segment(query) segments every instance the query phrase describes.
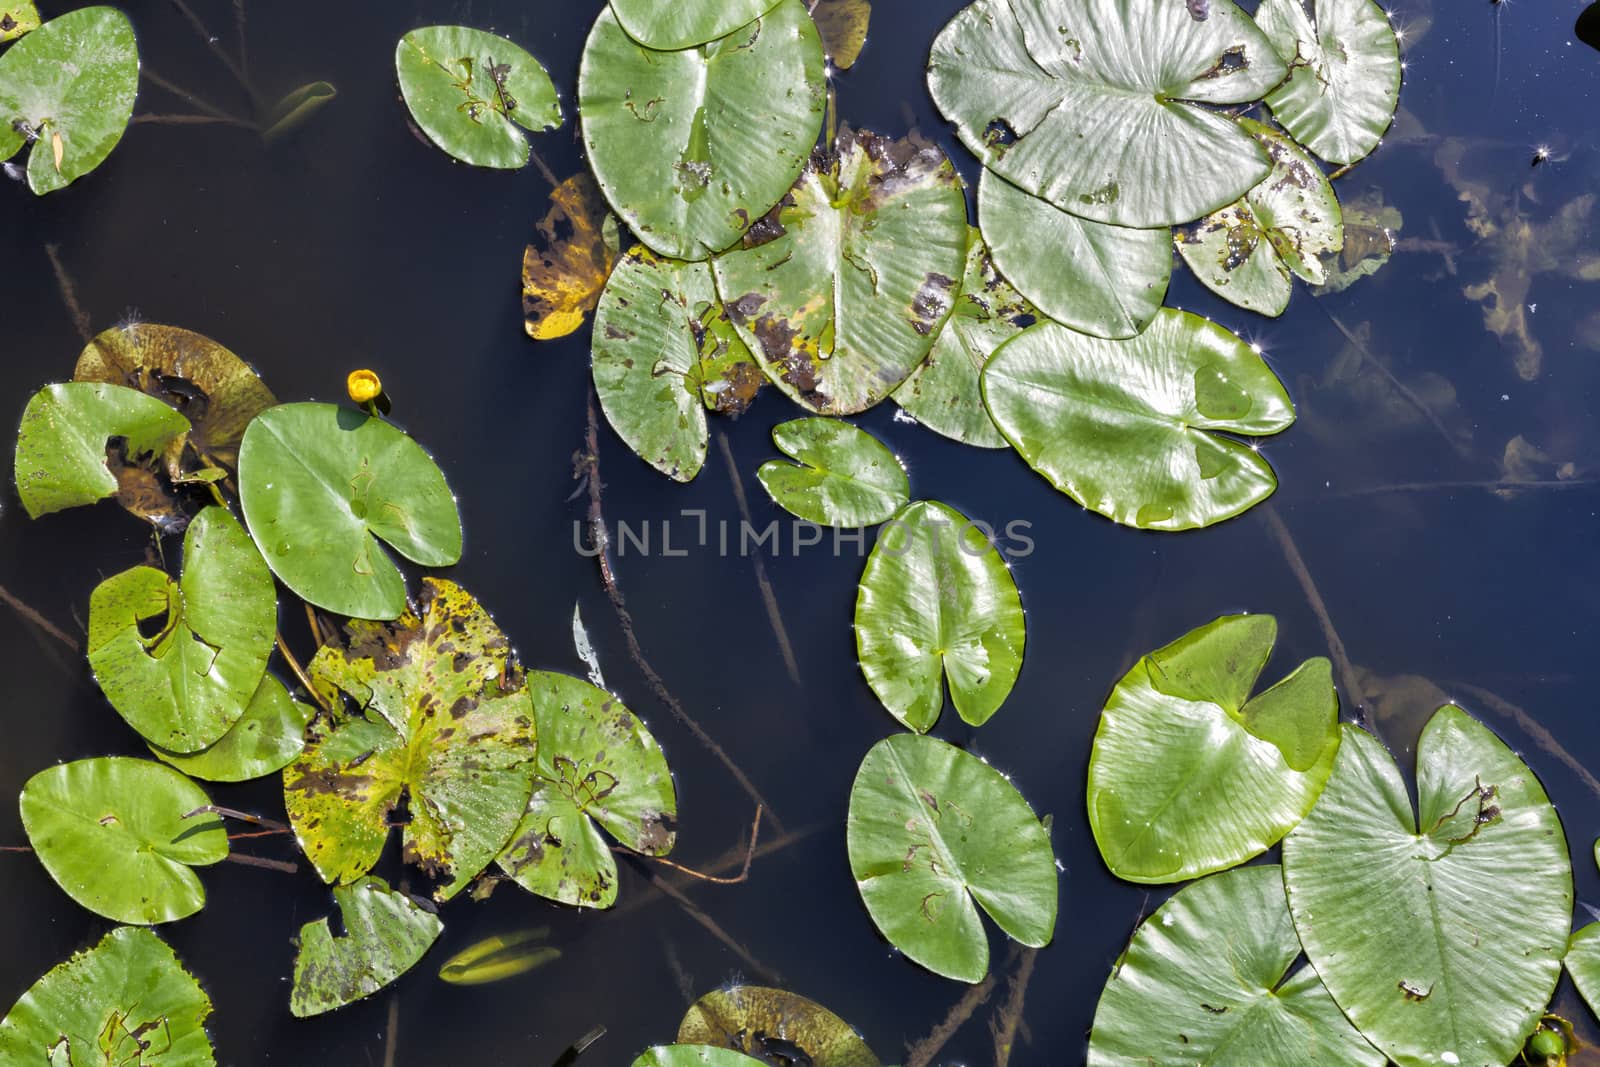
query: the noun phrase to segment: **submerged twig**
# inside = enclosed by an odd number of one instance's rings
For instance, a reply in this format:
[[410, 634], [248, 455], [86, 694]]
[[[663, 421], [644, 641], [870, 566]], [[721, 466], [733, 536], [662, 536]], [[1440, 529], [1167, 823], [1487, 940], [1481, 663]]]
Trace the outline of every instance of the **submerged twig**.
[[692, 918], [741, 958], [747, 966], [764, 980], [776, 985], [783, 985], [783, 979], [780, 974], [763, 963], [705, 912], [696, 905], [679, 889], [667, 882], [654, 872], [647, 871], [646, 875], [651, 883], [672, 899]]
[[[191, 91], [162, 76], [154, 70], [147, 66], [141, 70], [141, 76], [147, 79], [160, 88], [180, 98], [197, 110], [213, 117], [218, 121], [223, 121], [257, 130], [257, 124], [213, 104]], [[133, 121], [141, 121], [141, 117], [136, 117]]]
[[298, 872], [298, 866], [294, 862], [277, 860], [231, 851], [225, 856], [228, 861], [254, 867], [279, 871], [283, 873], [294, 874]]
[[568, 1067], [577, 1061], [580, 1056], [607, 1033], [607, 1028], [603, 1025], [596, 1025], [570, 1046], [562, 1054], [554, 1063], [552, 1067]]
[[29, 846], [0, 846], [0, 852], [9, 853], [32, 853], [34, 850]]
[[530, 146], [530, 158], [542, 175], [550, 185], [553, 190], [562, 184], [535, 149]]
[[75, 285], [60, 257], [58, 244], [45, 244], [45, 250], [51, 264], [62, 300], [81, 339], [86, 342], [92, 337], [91, 321], [78, 299]]
[[246, 18], [244, 0], [233, 0], [233, 6], [235, 19], [236, 47], [240, 70], [244, 74], [246, 82], [250, 84], [248, 58], [246, 28]]
[[255, 88], [241, 67], [220, 43], [219, 39], [208, 30], [190, 6], [183, 0], [171, 0], [174, 6], [178, 9], [207, 46], [246, 92], [254, 106], [259, 107], [259, 100]]
[[258, 831], [237, 833], [226, 835], [229, 841], [259, 838], [273, 836], [280, 836], [292, 832], [289, 828], [285, 827], [278, 829], [270, 829]]
[[78, 651], [79, 646], [76, 640], [56, 626], [47, 618], [0, 585], [0, 599], [14, 610], [27, 621], [74, 652]]
[[[813, 825], [786, 833], [759, 846], [754, 851], [750, 862], [776, 854], [801, 841], [812, 836], [821, 829], [821, 825]], [[652, 893], [634, 894], [614, 910], [613, 915], [622, 916], [661, 899], [660, 895]], [[738, 852], [732, 852], [706, 867], [706, 873], [719, 874], [739, 868], [742, 859]], [[697, 884], [694, 880], [684, 876], [676, 887], [685, 890]]]
[[1008, 1067], [1009, 1062], [1021, 1023], [1027, 987], [1031, 979], [1037, 956], [1037, 948], [1027, 947], [1020, 952], [1017, 970], [1008, 981], [1008, 997], [989, 1024], [994, 1043], [995, 1067]]
[[1600, 479], [1545, 480], [1523, 481], [1511, 479], [1471, 481], [1473, 480], [1399, 483], [1332, 492], [1329, 496], [1346, 498], [1385, 494], [1464, 490], [1481, 490], [1493, 492], [1529, 490], [1563, 490], [1600, 487]]
[[221, 806], [208, 804], [183, 814], [181, 818], [190, 819], [202, 814], [210, 814], [225, 818], [229, 818], [264, 827], [276, 833], [285, 833], [290, 831], [290, 827], [285, 824], [269, 818], [240, 810]]
[[996, 982], [995, 976], [991, 972], [979, 984], [969, 987], [951, 1008], [945, 1019], [932, 1030], [927, 1037], [907, 1046], [905, 1067], [929, 1067], [935, 1057], [956, 1033], [967, 1023], [978, 1008], [988, 1001]]
[[398, 1027], [400, 1023], [400, 997], [398, 989], [393, 989], [390, 994], [387, 1011], [385, 1045], [385, 1049], [383, 1063], [384, 1067], [394, 1067], [397, 1061], [398, 1041]]
[[1500, 715], [1511, 718], [1542, 749], [1553, 756], [1579, 777], [1596, 796], [1600, 796], [1600, 781], [1556, 739], [1552, 732], [1530, 713], [1520, 707], [1505, 700], [1487, 689], [1466, 682], [1452, 682], [1450, 687], [1462, 689]]
[[329, 714], [333, 714], [334, 710], [326, 699], [316, 688], [302, 666], [289, 649], [280, 632], [274, 632], [277, 649], [288, 664], [302, 686], [317, 705]]
[[662, 856], [655, 856], [620, 845], [612, 846], [613, 851], [651, 861], [664, 865], [699, 880], [722, 885], [738, 884], [746, 881], [755, 855], [763, 809], [758, 804], [751, 829], [749, 844], [742, 869], [737, 876], [725, 877], [704, 873], [677, 863]]
[[[751, 556], [758, 587], [772, 628], [792, 682], [799, 688], [802, 684], [798, 664], [771, 584], [759, 551]], [[738, 508], [746, 529], [753, 528], [752, 516], [732, 451], [725, 434], [718, 431], [717, 440], [725, 462]]]
[[254, 130], [258, 129], [255, 125], [246, 121], [230, 117], [199, 114], [173, 113], [135, 115], [130, 121], [134, 124], [147, 124], [180, 126], [199, 125], [232, 125]]
[[665, 686], [664, 682], [645, 657], [635, 633], [632, 618], [617, 582], [609, 556], [609, 545], [601, 503], [601, 483], [598, 456], [598, 419], [595, 394], [592, 385], [588, 393], [585, 449], [574, 472], [587, 478], [589, 501], [588, 521], [604, 588], [621, 626], [631, 659], [645, 677], [654, 694], [669, 710], [725, 767], [756, 804], [765, 809], [774, 827], [781, 833], [783, 825], [772, 807], [740, 767], [686, 710]]

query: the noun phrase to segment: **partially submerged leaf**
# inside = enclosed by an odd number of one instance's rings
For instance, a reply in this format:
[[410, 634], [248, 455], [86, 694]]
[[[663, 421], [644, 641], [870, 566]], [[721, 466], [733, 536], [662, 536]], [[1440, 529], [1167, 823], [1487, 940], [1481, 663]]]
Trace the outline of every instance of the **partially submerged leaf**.
[[837, 70], [848, 70], [855, 64], [867, 39], [871, 13], [871, 0], [816, 0], [811, 5], [811, 14], [818, 27], [831, 66]]
[[1375, 187], [1341, 203], [1343, 226], [1343, 247], [1338, 253], [1324, 255], [1322, 265], [1328, 280], [1313, 289], [1317, 296], [1342, 291], [1358, 280], [1374, 273], [1388, 262], [1395, 248], [1404, 220], [1400, 211], [1385, 201], [1381, 190]]
[[990, 360], [983, 375], [984, 400], [998, 427], [1035, 470], [1083, 506], [1125, 525], [1168, 531], [1207, 526], [1244, 512], [1274, 492], [1277, 476], [1253, 448], [1223, 433], [1258, 436], [1278, 433], [1294, 421], [1294, 409], [1280, 382], [1254, 350], [1234, 334], [1192, 313], [1163, 309], [1143, 335], [1123, 341], [1095, 339], [1050, 322], [1035, 325], [1001, 347]]
[[801, 404], [823, 415], [847, 415], [867, 409], [894, 391], [926, 357], [952, 309], [967, 247], [966, 204], [960, 180], [940, 148], [916, 136], [896, 141], [864, 131], [842, 131], [834, 155], [817, 154], [791, 192], [762, 226], [763, 242], [718, 256], [715, 262], [717, 288], [735, 326], [776, 386]]
[[565, 180], [550, 192], [551, 206], [537, 227], [533, 242], [526, 246], [522, 271], [523, 309], [527, 334], [537, 341], [570, 335], [582, 325], [587, 312], [593, 310], [615, 264], [619, 248], [617, 226], [593, 177], [585, 170]]
[[1305, 953], [1340, 1006], [1372, 1043], [1402, 1067], [1441, 1064], [1503, 1064], [1513, 1060], [1549, 1002], [1567, 949], [1573, 902], [1572, 874], [1560, 819], [1532, 771], [1493, 734], [1457, 707], [1446, 705], [1434, 715], [1417, 744], [1417, 815], [1393, 758], [1374, 737], [1347, 724], [1334, 771], [1320, 802], [1283, 843], [1283, 861], [1290, 906]]
[[633, 713], [611, 694], [579, 679], [551, 672], [531, 672], [526, 676], [537, 728], [537, 770], [527, 811], [497, 863], [502, 871], [532, 893], [573, 906], [605, 908], [613, 904], [617, 893], [615, 860], [598, 827], [602, 827], [630, 850], [658, 856], [670, 852], [675, 840], [676, 798], [670, 770], [655, 740]]
[[985, 170], [980, 181], [978, 200], [980, 224], [999, 271], [1044, 314], [1063, 325], [1098, 337], [1127, 338], [1144, 331], [1163, 303], [1170, 276], [1172, 258], [1168, 229], [1135, 229], [1092, 221], [1069, 213]]
[[1338, 700], [1327, 659], [1310, 659], [1277, 684], [1252, 698], [1250, 694], [1273, 647], [1277, 624], [1271, 616], [1224, 616], [1141, 658], [1115, 686], [1102, 713], [1089, 762], [1087, 796], [1090, 823], [1103, 860], [1117, 877], [1141, 883], [1177, 882], [1234, 866], [1276, 844], [1315, 804], [1330, 774], [1338, 747]]
[[262, 680], [273, 645], [277, 619], [277, 602], [271, 574], [243, 527], [224, 507], [210, 506], [197, 515], [185, 534], [182, 578], [176, 582], [155, 567], [138, 566], [102, 581], [91, 596], [87, 646], [88, 660], [99, 684], [120, 715], [149, 742], [174, 752], [194, 753], [213, 745], [240, 720]]
[[359, 618], [394, 619], [406, 607], [405, 579], [374, 539], [380, 538], [409, 560], [427, 566], [449, 566], [461, 558], [461, 527], [455, 501], [438, 467], [414, 440], [380, 418], [331, 404], [299, 403], [275, 406], [249, 423], [239, 451], [240, 500], [251, 532], [273, 572], [298, 596], [332, 613]]
[[402, 830], [404, 858], [437, 880], [435, 899], [448, 900], [493, 860], [510, 837], [527, 804], [534, 767], [534, 711], [503, 634], [473, 597], [454, 583], [428, 577], [418, 598], [420, 617], [409, 610], [393, 623], [348, 622], [344, 644], [324, 644], [308, 667], [314, 683], [331, 699], [347, 698], [355, 708], [314, 724], [304, 752], [283, 774], [286, 808], [301, 848], [326, 882], [346, 883], [365, 874], [379, 858], [391, 830], [390, 815], [405, 797], [410, 818]]
[[[18, 495], [31, 518], [120, 494], [124, 472], [135, 468], [153, 479], [147, 470], [135, 467], [141, 458], [161, 454], [191, 428], [188, 419], [161, 401], [121, 386], [75, 382], [47, 386], [29, 399], [19, 427], [14, 470]], [[107, 445], [120, 438], [121, 449], [111, 454]]]
[[102, 1064], [114, 1067], [215, 1067], [213, 1050], [203, 1024], [212, 1011], [212, 1002], [164, 941], [148, 929], [126, 926], [111, 930], [99, 943], [51, 969], [27, 990], [0, 1023], [0, 1061], [20, 1067], [74, 1067]]
[[785, 990], [738, 984], [709, 992], [691, 1005], [681, 1022], [676, 1039], [680, 1045], [704, 1045], [731, 1049], [759, 1057], [771, 1051], [783, 1054], [797, 1051], [799, 1055], [787, 1055], [788, 1059], [815, 1067], [880, 1067], [880, 1061], [852, 1025], [814, 1001]]
[[862, 527], [886, 521], [909, 500], [910, 485], [904, 469], [894, 454], [872, 435], [848, 423], [830, 419], [808, 418], [781, 423], [771, 431], [776, 446], [798, 463], [774, 460], [763, 463], [756, 474], [776, 504], [800, 518], [819, 525], [845, 528]]
[[25, 784], [19, 801], [22, 821], [36, 855], [58, 885], [82, 907], [119, 923], [154, 924], [187, 917], [203, 908], [206, 894], [192, 867], [214, 864], [229, 855], [226, 833], [221, 821], [209, 815], [186, 819], [184, 815], [211, 804], [205, 792], [178, 772], [154, 761], [108, 756], [56, 765], [36, 774]]
[[855, 607], [856, 642], [862, 673], [887, 710], [909, 728], [923, 734], [933, 726], [944, 708], [944, 680], [948, 679], [951, 699], [964, 722], [981, 726], [999, 709], [1019, 675], [1025, 642], [1025, 619], [1017, 589], [1005, 562], [991, 541], [992, 532], [939, 502], [917, 501], [900, 510], [880, 533], [863, 573]]
[[1285, 65], [1250, 17], [1229, 0], [1209, 0], [1204, 18], [1191, 15], [1189, 5], [1168, 0], [1039, 0], [1028, 4], [979, 0], [958, 13], [935, 40], [929, 63], [929, 88], [941, 112], [955, 123], [960, 139], [990, 168], [1020, 188], [1081, 217], [1124, 226], [1155, 227], [1182, 224], [1233, 201], [1266, 176], [1269, 167], [1260, 149], [1231, 119], [1207, 107], [1256, 101], [1284, 77]]
[[763, 1067], [763, 1062], [736, 1051], [701, 1045], [670, 1045], [651, 1048], [634, 1060], [631, 1067]]
[[1258, 23], [1280, 55], [1290, 62], [1288, 79], [1265, 96], [1274, 117], [1295, 140], [1329, 162], [1347, 165], [1359, 161], [1377, 147], [1395, 115], [1402, 74], [1398, 42], [1384, 9], [1372, 0], [1263, 0], [1255, 16]]
[[46, 22], [0, 55], [0, 160], [9, 159], [25, 146], [34, 145], [28, 161], [28, 185], [38, 196], [57, 190], [98, 167], [119, 142], [132, 114], [139, 76], [139, 58], [132, 25], [125, 14], [106, 5], [77, 9]]
[[315, 708], [294, 699], [279, 679], [269, 674], [263, 676], [242, 717], [214, 744], [198, 752], [182, 754], [151, 746], [156, 756], [190, 777], [217, 782], [242, 782], [277, 772], [293, 761], [303, 749], [305, 731], [315, 712]]
[[1288, 139], [1268, 126], [1243, 118], [1239, 123], [1264, 146], [1273, 162], [1272, 173], [1239, 201], [1176, 233], [1177, 249], [1198, 279], [1215, 293], [1238, 306], [1270, 316], [1280, 315], [1288, 304], [1294, 275], [1316, 286], [1329, 281], [1323, 261], [1338, 252], [1344, 245], [1343, 223], [1338, 201], [1328, 180], [1317, 165]]
[[1172, 1064], [1204, 1063], [1213, 1067], [1263, 1067], [1267, 1065], [1337, 1064], [1341, 1067], [1383, 1067], [1387, 1060], [1364, 1040], [1343, 1015], [1310, 965], [1287, 974], [1301, 950], [1287, 906], [1280, 867], [1264, 864], [1213, 875], [1180, 891], [1138, 927], [1106, 984], [1096, 1012], [1088, 1052], [1088, 1067], [1121, 1067], [1135, 1063]]
[[537, 132], [559, 126], [562, 120], [559, 97], [547, 72], [534, 57], [502, 36], [463, 26], [432, 26], [415, 29], [403, 36], [396, 47], [395, 62], [402, 95], [416, 123], [436, 145], [455, 158], [469, 164], [500, 169], [520, 168], [528, 162], [530, 149], [522, 130]]
[[661, 50], [681, 50], [713, 42], [744, 26], [773, 9], [779, 0], [613, 0], [609, 9], [630, 37], [645, 47]]
[[[801, 0], [782, 0], [752, 23], [748, 18], [701, 47], [665, 52], [642, 47], [618, 23], [616, 5], [601, 12], [587, 41], [580, 69], [578, 93], [585, 145], [597, 179], [614, 209], [647, 246], [664, 255], [699, 261], [730, 246], [784, 195], [801, 171], [821, 130], [825, 93], [822, 44]], [[666, 4], [645, 0], [650, 9], [670, 14], [686, 8], [684, 0]]]
[[33, 0], [7, 0], [0, 4], [0, 43], [11, 41], [36, 29], [41, 25], [41, 20]]
[[1006, 448], [1010, 445], [994, 425], [982, 401], [980, 374], [993, 350], [1037, 320], [1040, 313], [1000, 275], [977, 227], [969, 228], [967, 259], [960, 293], [926, 360], [892, 394], [894, 401], [921, 424], [945, 436], [982, 448]]
[[373, 876], [346, 886], [337, 886], [332, 890], [340, 911], [343, 934], [335, 937], [326, 917], [301, 927], [290, 996], [290, 1010], [297, 1018], [317, 1015], [342, 1007], [384, 988], [417, 963], [437, 939], [444, 926], [437, 916]]
[[1563, 964], [1591, 1011], [1600, 1011], [1600, 922], [1595, 922], [1582, 927], [1571, 935]]
[[580, 605], [575, 603], [572, 621], [572, 628], [575, 651], [586, 667], [588, 680], [598, 688], [605, 689], [606, 685], [598, 659], [587, 630], [582, 620]]
[[562, 951], [544, 943], [549, 935], [549, 927], [538, 927], [495, 935], [477, 942], [454, 955], [441, 966], [438, 976], [445, 982], [457, 985], [476, 985], [487, 984], [512, 978], [559, 958]]
[[978, 905], [1010, 936], [1028, 946], [1043, 946], [1052, 938], [1056, 916], [1058, 875], [1048, 836], [1026, 801], [1003, 775], [978, 758], [935, 738], [899, 733], [876, 743], [864, 758], [852, 788], [847, 819], [847, 839], [851, 868], [867, 908], [879, 930], [913, 961], [944, 977], [977, 984], [988, 970], [988, 939], [978, 915]]
[[290, 91], [275, 104], [262, 122], [262, 137], [269, 143], [276, 141], [297, 129], [318, 111], [337, 97], [337, 88], [329, 82], [320, 80], [308, 83]]

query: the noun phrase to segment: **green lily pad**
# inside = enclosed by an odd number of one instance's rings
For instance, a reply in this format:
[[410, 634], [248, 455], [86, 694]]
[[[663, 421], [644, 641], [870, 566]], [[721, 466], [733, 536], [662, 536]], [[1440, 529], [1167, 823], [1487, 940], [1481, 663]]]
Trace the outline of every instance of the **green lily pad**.
[[609, 9], [630, 37], [648, 48], [660, 50], [681, 50], [713, 42], [746, 25], [774, 8], [779, 0], [613, 0]]
[[229, 854], [224, 824], [212, 816], [183, 817], [211, 803], [204, 791], [175, 770], [153, 761], [109, 756], [56, 765], [36, 774], [25, 784], [20, 799], [21, 819], [35, 853], [57, 884], [80, 905], [113, 921], [137, 924], [169, 922], [195, 913], [205, 905], [204, 889], [192, 868], [217, 863]]
[[1293, 423], [1294, 409], [1281, 384], [1254, 349], [1228, 331], [1194, 314], [1164, 308], [1141, 336], [1121, 341], [1092, 338], [1052, 323], [1035, 325], [1001, 347], [990, 360], [983, 375], [984, 398], [994, 422], [1033, 468], [1081, 505], [1125, 525], [1168, 531], [1207, 526], [1244, 512], [1276, 489], [1276, 475], [1254, 448], [1222, 433], [1256, 436], [1277, 433]]
[[[783, 197], [802, 170], [819, 134], [826, 100], [822, 44], [802, 0], [781, 0], [756, 21], [745, 21], [698, 48], [662, 52], [640, 46], [619, 24], [616, 5], [601, 12], [586, 44], [580, 68], [578, 93], [584, 140], [596, 177], [617, 214], [658, 254], [699, 261], [730, 246]], [[686, 4], [645, 1], [660, 12], [685, 11]]]
[[1100, 222], [1133, 227], [1158, 227], [1186, 223], [1237, 199], [1268, 174], [1268, 162], [1257, 145], [1233, 121], [1212, 107], [1258, 100], [1284, 78], [1286, 66], [1251, 18], [1229, 0], [1209, 0], [1206, 17], [1197, 20], [1188, 5], [1161, 0], [1041, 0], [1028, 4], [979, 0], [959, 12], [935, 41], [929, 63], [928, 84], [939, 110], [954, 123], [962, 141], [1002, 178], [1068, 212]]
[[1143, 331], [1163, 304], [1170, 277], [1172, 258], [1168, 229], [1137, 229], [1097, 222], [1071, 214], [985, 170], [980, 180], [978, 199], [980, 224], [999, 271], [1044, 314], [1066, 326], [1098, 337], [1129, 338]]
[[777, 1041], [798, 1049], [811, 1067], [880, 1067], [881, 1062], [849, 1023], [814, 1001], [786, 990], [738, 984], [706, 993], [689, 1008], [680, 1025], [676, 1040], [681, 1045], [706, 1045], [756, 1055], [764, 1053], [764, 1042]]
[[1252, 698], [1251, 693], [1274, 645], [1277, 627], [1272, 616], [1224, 616], [1141, 658], [1112, 689], [1100, 721], [1089, 762], [1087, 794], [1090, 823], [1103, 860], [1116, 876], [1141, 883], [1175, 882], [1235, 866], [1275, 845], [1315, 804], [1331, 772], [1339, 742], [1338, 701], [1327, 659], [1309, 659], [1279, 683]]
[[397, 618], [406, 607], [405, 581], [394, 563], [375, 545], [379, 537], [406, 558], [425, 567], [456, 564], [461, 554], [461, 525], [455, 502], [439, 468], [414, 440], [382, 419], [331, 404], [299, 403], [277, 406], [255, 418], [246, 430], [239, 452], [240, 499], [251, 532], [273, 572], [298, 596], [334, 614], [381, 620]]
[[410, 819], [403, 827], [403, 856], [438, 881], [435, 899], [448, 900], [500, 853], [523, 815], [532, 785], [535, 732], [532, 703], [511, 657], [508, 641], [477, 601], [456, 584], [428, 577], [418, 599], [420, 616], [408, 611], [393, 623], [348, 622], [343, 644], [324, 644], [308, 667], [313, 681], [330, 700], [349, 699], [354, 709], [314, 723], [303, 754], [283, 772], [286, 808], [301, 848], [326, 882], [347, 883], [369, 872], [390, 836], [390, 815], [405, 796]]
[[1214, 875], [1182, 890], [1140, 926], [1113, 969], [1097, 1008], [1089, 1045], [1088, 1067], [1118, 1067], [1138, 1063], [1202, 1063], [1216, 1067], [1259, 1067], [1270, 1064], [1338, 1064], [1342, 1067], [1384, 1067], [1386, 1060], [1349, 1024], [1310, 965], [1288, 974], [1301, 949], [1287, 905], [1279, 866], [1252, 866]]
[[657, 743], [638, 718], [610, 693], [580, 679], [547, 671], [527, 674], [538, 738], [537, 768], [528, 809], [498, 861], [499, 868], [530, 892], [562, 903], [583, 907], [611, 907], [618, 893], [615, 860], [598, 827], [634, 851], [657, 856], [669, 853], [675, 841], [676, 801], [671, 772]]
[[894, 401], [923, 425], [940, 434], [979, 448], [1009, 448], [1009, 444], [990, 419], [981, 399], [980, 374], [993, 350], [1041, 317], [1036, 309], [1000, 275], [978, 228], [969, 228], [967, 260], [960, 293], [926, 360], [892, 394]]
[[182, 754], [151, 746], [156, 756], [190, 777], [217, 782], [242, 782], [277, 772], [293, 761], [304, 749], [304, 735], [316, 709], [292, 698], [282, 682], [268, 673], [262, 679], [240, 719], [212, 745], [198, 752]]
[[758, 468], [758, 477], [776, 504], [800, 518], [819, 525], [846, 528], [862, 527], [884, 522], [909, 501], [910, 486], [906, 472], [894, 454], [872, 435], [850, 424], [832, 419], [806, 418], [778, 424], [771, 433], [776, 446], [798, 464], [773, 459]]
[[12, 41], [38, 28], [41, 24], [41, 19], [33, 0], [11, 0], [0, 4], [0, 43]]
[[139, 57], [132, 25], [123, 13], [111, 7], [96, 6], [77, 9], [44, 23], [0, 55], [0, 161], [11, 157], [28, 144], [33, 146], [27, 166], [29, 186], [37, 196], [60, 189], [99, 166], [115, 148], [131, 118], [139, 77]]
[[403, 36], [396, 47], [395, 62], [401, 92], [412, 117], [432, 142], [456, 159], [473, 165], [512, 170], [528, 164], [530, 149], [522, 131], [538, 132], [560, 126], [562, 118], [558, 94], [547, 72], [533, 56], [504, 37], [464, 26], [432, 26], [415, 29]]
[[959, 716], [970, 725], [982, 725], [999, 709], [1019, 675], [1025, 642], [1025, 619], [1017, 589], [1005, 562], [983, 528], [942, 503], [918, 500], [899, 511], [880, 533], [863, 573], [854, 610], [857, 651], [864, 676], [887, 710], [909, 728], [923, 734], [934, 725], [943, 710], [945, 678]]
[[155, 567], [138, 566], [102, 581], [91, 596], [87, 646], [89, 663], [102, 689], [119, 714], [149, 742], [176, 753], [195, 753], [216, 743], [240, 720], [262, 680], [274, 642], [278, 605], [271, 574], [243, 527], [224, 507], [210, 506], [200, 512], [185, 534], [182, 578], [176, 582]]
[[762, 1067], [763, 1062], [736, 1051], [709, 1046], [687, 1045], [670, 1045], [651, 1048], [634, 1060], [631, 1067]]
[[561, 950], [544, 943], [549, 935], [549, 927], [538, 927], [490, 936], [455, 954], [438, 971], [440, 979], [450, 984], [467, 986], [489, 984], [518, 976], [561, 957]]
[[1587, 925], [1572, 934], [1563, 963], [1585, 1001], [1594, 1012], [1600, 1004], [1600, 921]]
[[1330, 280], [1322, 258], [1332, 258], [1344, 245], [1343, 221], [1337, 197], [1322, 170], [1291, 141], [1268, 126], [1245, 118], [1239, 123], [1260, 142], [1274, 162], [1271, 174], [1239, 201], [1175, 234], [1178, 251], [1199, 280], [1215, 293], [1238, 306], [1270, 316], [1280, 315], [1288, 305], [1294, 275], [1318, 286]]
[[988, 968], [988, 940], [978, 915], [978, 904], [1009, 936], [1029, 946], [1043, 946], [1052, 938], [1056, 918], [1058, 874], [1048, 836], [1026, 801], [1003, 775], [978, 758], [935, 738], [900, 733], [876, 743], [864, 758], [852, 788], [847, 819], [847, 843], [852, 871], [869, 913], [882, 934], [913, 961], [942, 976], [977, 984]]
[[715, 262], [717, 286], [733, 322], [774, 383], [793, 399], [821, 415], [845, 415], [862, 411], [886, 397], [922, 363], [953, 307], [967, 248], [967, 211], [960, 180], [940, 148], [915, 136], [897, 142], [866, 131], [840, 134], [834, 157], [816, 156], [788, 197], [761, 226], [766, 242], [722, 255]]
[[1338, 1004], [1369, 1041], [1402, 1067], [1447, 1063], [1504, 1064], [1514, 1059], [1550, 1001], [1567, 947], [1573, 903], [1572, 873], [1560, 819], [1532, 771], [1491, 732], [1454, 705], [1435, 712], [1417, 746], [1418, 807], [1414, 814], [1400, 770], [1379, 741], [1348, 724], [1332, 776], [1317, 806], [1284, 841], [1283, 861], [1290, 908], [1305, 952]]
[[[190, 422], [167, 404], [126, 387], [75, 382], [46, 386], [31, 397], [23, 413], [15, 454], [15, 479], [19, 497], [31, 518], [120, 494], [122, 475], [139, 458], [159, 454], [189, 431]], [[117, 457], [108, 460], [107, 445], [114, 438], [123, 442]]]
[[215, 1067], [213, 1050], [203, 1024], [212, 1011], [212, 1002], [171, 950], [158, 936], [148, 929], [126, 926], [112, 930], [93, 948], [76, 954], [41, 977], [20, 999], [0, 1023], [0, 1059], [9, 1064], [60, 1067], [101, 1064], [131, 1067], [148, 1064], [164, 1067]]
[[1263, 0], [1256, 14], [1258, 24], [1281, 56], [1293, 59], [1287, 80], [1265, 96], [1274, 117], [1294, 139], [1328, 162], [1347, 165], [1359, 161], [1377, 147], [1395, 115], [1402, 75], [1398, 41], [1383, 8], [1369, 0]]
[[417, 963], [437, 939], [444, 928], [438, 917], [375, 877], [367, 877], [347, 886], [337, 886], [332, 890], [340, 911], [343, 935], [334, 936], [327, 917], [308, 923], [301, 928], [290, 996], [291, 1014], [302, 1018], [328, 1012], [368, 996], [390, 984]]

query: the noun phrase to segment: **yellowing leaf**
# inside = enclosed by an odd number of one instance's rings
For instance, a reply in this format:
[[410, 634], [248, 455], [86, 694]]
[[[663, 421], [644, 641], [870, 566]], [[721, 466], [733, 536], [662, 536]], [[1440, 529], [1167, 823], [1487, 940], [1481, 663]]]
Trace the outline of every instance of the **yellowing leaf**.
[[836, 70], [847, 70], [856, 62], [867, 39], [871, 10], [870, 0], [819, 0], [812, 8], [811, 13], [821, 35], [829, 61]]
[[538, 341], [564, 337], [580, 328], [588, 311], [592, 311], [617, 259], [618, 239], [615, 220], [607, 211], [598, 186], [588, 172], [582, 172], [561, 183], [550, 193], [551, 207], [537, 227], [535, 240], [526, 247], [523, 268], [523, 303], [528, 335]]

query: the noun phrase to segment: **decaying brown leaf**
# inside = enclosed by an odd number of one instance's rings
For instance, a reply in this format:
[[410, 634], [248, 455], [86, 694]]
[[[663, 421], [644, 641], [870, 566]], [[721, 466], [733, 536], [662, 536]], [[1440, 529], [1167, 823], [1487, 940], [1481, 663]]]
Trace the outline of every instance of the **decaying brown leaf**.
[[811, 13], [822, 38], [827, 55], [833, 67], [839, 70], [846, 70], [853, 66], [860, 54], [867, 38], [871, 11], [870, 0], [815, 0], [811, 5]]
[[701, 1044], [741, 1051], [764, 1063], [806, 1063], [814, 1067], [880, 1067], [880, 1061], [850, 1024], [821, 1005], [795, 993], [764, 987], [738, 985], [704, 995], [690, 1007], [681, 1023], [677, 1038], [678, 1044]]
[[587, 313], [594, 309], [617, 258], [620, 244], [617, 224], [592, 176], [586, 170], [564, 181], [550, 193], [551, 207], [537, 227], [534, 240], [526, 247], [523, 266], [523, 303], [527, 334], [535, 340], [555, 339], [572, 333], [581, 326]]

